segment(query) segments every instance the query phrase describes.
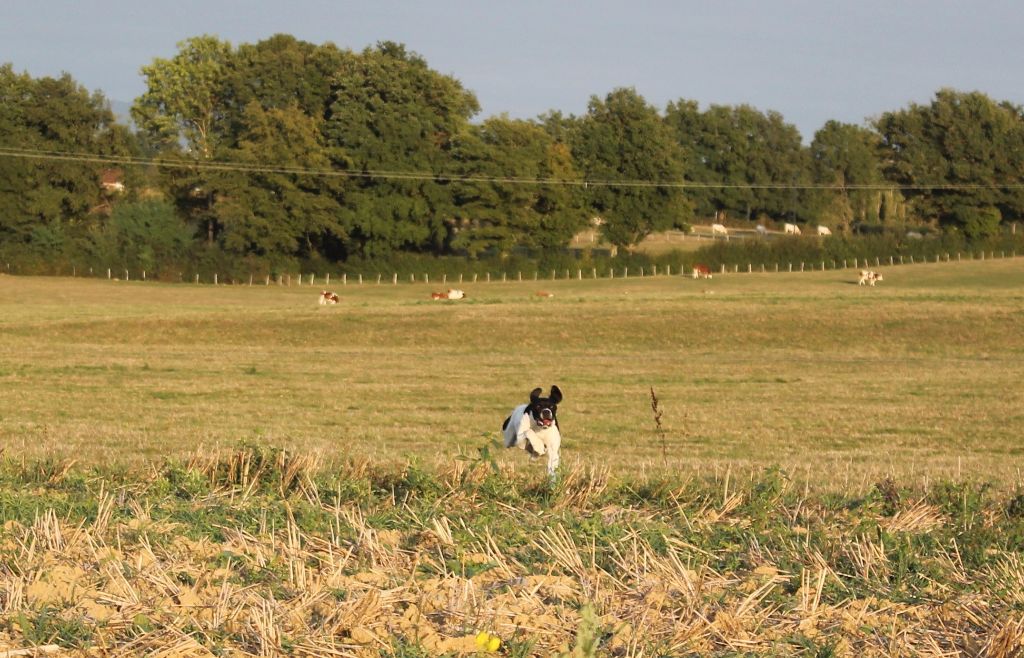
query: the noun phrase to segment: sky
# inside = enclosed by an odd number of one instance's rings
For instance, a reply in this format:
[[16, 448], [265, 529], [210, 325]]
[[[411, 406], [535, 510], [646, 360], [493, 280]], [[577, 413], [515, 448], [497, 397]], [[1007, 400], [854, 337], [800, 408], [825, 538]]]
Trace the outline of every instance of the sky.
[[0, 61], [38, 78], [69, 73], [78, 83], [115, 101], [130, 103], [146, 89], [140, 69], [157, 58], [172, 58], [183, 39], [209, 33], [238, 46], [282, 33], [316, 44], [327, 43], [358, 51], [382, 41], [397, 41], [421, 55], [434, 70], [453, 76], [476, 95], [483, 109], [479, 118], [502, 114], [527, 120], [552, 110], [582, 116], [592, 95], [602, 98], [617, 87], [632, 87], [661, 112], [672, 100], [696, 100], [700, 106], [749, 104], [762, 111], [777, 111], [809, 142], [828, 119], [862, 125], [882, 113], [929, 102], [940, 88], [982, 92], [997, 100], [1024, 105], [1024, 3], [1019, 0], [707, 0], [363, 0], [170, 0], [0, 0]]

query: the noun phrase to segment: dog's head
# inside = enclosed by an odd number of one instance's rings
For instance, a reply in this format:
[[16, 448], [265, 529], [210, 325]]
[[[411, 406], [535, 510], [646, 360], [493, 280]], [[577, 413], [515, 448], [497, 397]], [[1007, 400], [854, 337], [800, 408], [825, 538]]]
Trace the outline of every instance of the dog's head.
[[556, 413], [557, 415], [557, 406], [563, 399], [562, 394], [557, 386], [552, 386], [548, 397], [542, 397], [542, 388], [535, 388], [530, 395], [530, 402], [527, 409], [527, 413], [532, 417], [536, 424], [547, 427], [557, 424]]

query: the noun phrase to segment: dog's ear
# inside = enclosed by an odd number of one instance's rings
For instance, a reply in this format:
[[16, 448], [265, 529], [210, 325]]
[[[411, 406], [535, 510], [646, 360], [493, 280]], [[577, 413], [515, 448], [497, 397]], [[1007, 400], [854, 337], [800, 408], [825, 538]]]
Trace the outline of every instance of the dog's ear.
[[530, 394], [530, 403], [534, 403], [541, 397], [542, 393], [542, 388], [539, 387], [532, 390]]
[[551, 390], [549, 397], [554, 404], [558, 404], [562, 401], [563, 397], [561, 391], [556, 385], [552, 385]]

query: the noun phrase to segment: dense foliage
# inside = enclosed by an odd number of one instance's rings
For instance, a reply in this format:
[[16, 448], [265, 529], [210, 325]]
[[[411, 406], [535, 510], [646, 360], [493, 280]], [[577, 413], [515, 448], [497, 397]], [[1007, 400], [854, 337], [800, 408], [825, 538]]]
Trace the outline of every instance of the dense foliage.
[[[142, 67], [148, 88], [132, 105], [133, 128], [116, 123], [105, 98], [80, 87], [68, 76], [35, 79], [0, 65], [0, 256], [30, 269], [55, 271], [69, 263], [147, 268], [159, 274], [215, 263], [228, 269], [271, 272], [315, 263], [396, 262], [421, 256], [500, 261], [525, 256], [537, 263], [561, 262], [573, 234], [597, 226], [608, 243], [628, 248], [655, 232], [713, 221], [737, 225], [822, 224], [838, 234], [948, 233], [974, 241], [990, 239], [1024, 215], [1024, 114], [1020, 107], [973, 92], [940, 89], [930, 105], [911, 104], [862, 127], [829, 120], [805, 145], [801, 134], [778, 113], [745, 105], [701, 107], [682, 98], [660, 111], [629, 87], [593, 96], [583, 117], [549, 113], [532, 121], [499, 116], [477, 120], [480, 107], [473, 93], [402, 45], [385, 41], [360, 53], [279, 34], [254, 44], [235, 45], [205, 34], [182, 42], [176, 55]], [[101, 185], [114, 177], [125, 189]]]

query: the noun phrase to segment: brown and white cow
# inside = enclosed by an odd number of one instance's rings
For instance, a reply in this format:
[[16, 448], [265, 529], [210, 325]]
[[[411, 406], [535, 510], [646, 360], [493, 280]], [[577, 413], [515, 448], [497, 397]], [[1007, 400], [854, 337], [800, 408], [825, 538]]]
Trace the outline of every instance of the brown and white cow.
[[458, 300], [466, 298], [465, 292], [459, 289], [450, 289], [446, 292], [431, 292], [431, 298], [435, 300]]
[[336, 293], [329, 291], [323, 290], [319, 297], [319, 305], [333, 305], [339, 303], [340, 299]]
[[708, 279], [712, 278], [712, 274], [710, 268], [704, 264], [699, 263], [694, 265], [692, 277], [695, 279], [702, 278]]

